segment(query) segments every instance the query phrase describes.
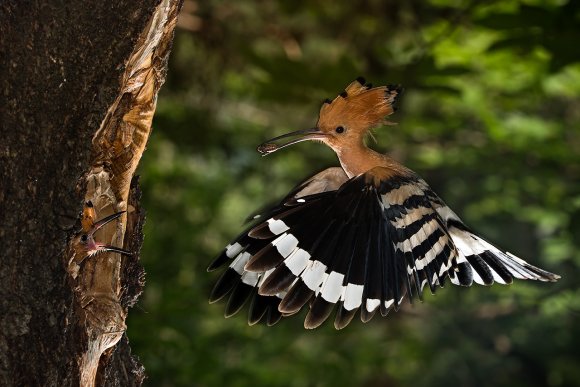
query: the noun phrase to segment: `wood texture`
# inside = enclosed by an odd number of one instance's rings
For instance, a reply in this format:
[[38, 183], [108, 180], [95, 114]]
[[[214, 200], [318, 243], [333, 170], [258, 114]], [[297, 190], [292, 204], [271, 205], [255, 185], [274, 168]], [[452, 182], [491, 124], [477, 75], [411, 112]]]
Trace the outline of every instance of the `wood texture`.
[[132, 356], [124, 332], [127, 307], [134, 303], [143, 286], [143, 275], [137, 255], [127, 258], [106, 254], [83, 261], [73, 277], [68, 266], [69, 241], [78, 227], [78, 215], [85, 200], [93, 198], [100, 218], [115, 209], [128, 209], [128, 215], [118, 224], [104, 230], [99, 237], [138, 252], [142, 239], [141, 228], [143, 216], [138, 204], [138, 186], [130, 182], [147, 141], [157, 93], [165, 78], [166, 61], [181, 0], [106, 1], [91, 4], [60, 1], [23, 2], [8, 0], [0, 6], [0, 215], [0, 385], [90, 385], [96, 380], [98, 385], [139, 385], [143, 379], [143, 368]]

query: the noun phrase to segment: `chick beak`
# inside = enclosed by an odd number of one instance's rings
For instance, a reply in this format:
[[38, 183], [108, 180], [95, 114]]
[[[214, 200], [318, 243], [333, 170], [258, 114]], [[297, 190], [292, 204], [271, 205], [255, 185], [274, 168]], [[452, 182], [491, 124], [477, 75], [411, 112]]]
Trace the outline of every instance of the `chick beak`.
[[[257, 151], [259, 152], [264, 156], [286, 147], [303, 141], [314, 140], [320, 140], [325, 141], [326, 135], [316, 127], [312, 128], [294, 131], [271, 139], [261, 144], [257, 147]], [[282, 144], [277, 144], [278, 141], [284, 139], [294, 137], [294, 139]]]
[[[103, 244], [99, 242], [95, 242], [91, 249], [97, 252], [116, 252], [130, 257], [133, 254], [127, 250], [117, 247], [110, 245]], [[121, 211], [114, 214], [108, 216], [94, 223], [93, 227], [91, 229], [87, 234], [91, 237], [93, 237], [94, 233], [109, 223], [123, 215], [127, 211]]]

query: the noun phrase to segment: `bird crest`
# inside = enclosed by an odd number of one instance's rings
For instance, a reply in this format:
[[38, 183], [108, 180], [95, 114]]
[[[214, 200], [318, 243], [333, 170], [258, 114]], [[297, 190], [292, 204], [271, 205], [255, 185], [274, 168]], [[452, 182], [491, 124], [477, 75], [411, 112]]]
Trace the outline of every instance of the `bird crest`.
[[332, 101], [326, 100], [321, 108], [317, 127], [324, 131], [329, 131], [341, 126], [351, 130], [363, 133], [379, 125], [386, 123], [385, 118], [393, 113], [396, 109], [398, 100], [403, 90], [400, 85], [391, 85], [376, 87], [372, 87], [372, 84], [365, 82], [364, 78], [360, 77], [347, 86], [345, 90], [341, 93]]
[[255, 222], [235, 240], [209, 265], [208, 271], [229, 263], [212, 291], [209, 301], [214, 302], [229, 295], [225, 316], [236, 314], [252, 296], [248, 321], [252, 325], [264, 319], [268, 325], [274, 324], [282, 317], [298, 313], [305, 305], [309, 310], [303, 326], [309, 329], [318, 327], [336, 310], [334, 327], [341, 329], [348, 325], [358, 311], [363, 322], [367, 322], [378, 312], [385, 317], [392, 310], [398, 311], [404, 299], [421, 298], [426, 285], [433, 293], [448, 280], [455, 285], [470, 286], [474, 283], [485, 285], [512, 283], [515, 278], [555, 282], [559, 277], [496, 247], [472, 232], [417, 174], [385, 155], [380, 154], [367, 147], [363, 140], [371, 128], [384, 123], [385, 118], [394, 112], [395, 106], [402, 89], [398, 86], [373, 87], [360, 78], [350, 84], [339, 96], [323, 105], [316, 127], [294, 131], [274, 138], [257, 147], [262, 156], [303, 141], [318, 141], [333, 148], [342, 166], [328, 169], [305, 181], [278, 203], [254, 218]]

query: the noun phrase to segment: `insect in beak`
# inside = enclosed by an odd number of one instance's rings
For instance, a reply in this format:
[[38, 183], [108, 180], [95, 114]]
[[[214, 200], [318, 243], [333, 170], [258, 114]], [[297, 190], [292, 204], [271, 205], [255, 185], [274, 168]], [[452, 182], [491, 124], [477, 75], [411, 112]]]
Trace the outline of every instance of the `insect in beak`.
[[[324, 141], [326, 135], [316, 127], [312, 128], [294, 131], [271, 139], [261, 144], [257, 147], [257, 151], [259, 152], [264, 156], [286, 147], [303, 141], [314, 140], [320, 140]], [[290, 141], [282, 144], [276, 144], [277, 141], [288, 138], [290, 137], [298, 137]]]

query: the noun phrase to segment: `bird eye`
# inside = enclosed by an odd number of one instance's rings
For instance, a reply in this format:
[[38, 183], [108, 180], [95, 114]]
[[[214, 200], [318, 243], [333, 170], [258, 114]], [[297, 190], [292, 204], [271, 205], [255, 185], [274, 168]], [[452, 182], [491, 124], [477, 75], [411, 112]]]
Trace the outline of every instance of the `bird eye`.
[[82, 242], [86, 242], [88, 238], [87, 234], [83, 234], [80, 239]]
[[338, 128], [337, 126], [335, 130], [336, 132], [337, 133], [343, 133], [345, 129], [344, 128], [343, 126], [338, 126]]

